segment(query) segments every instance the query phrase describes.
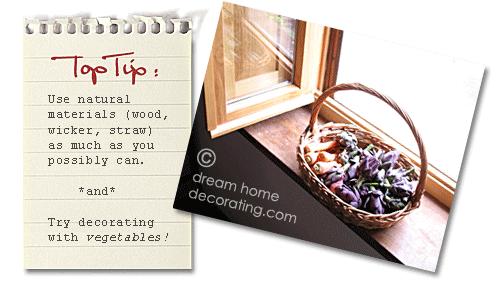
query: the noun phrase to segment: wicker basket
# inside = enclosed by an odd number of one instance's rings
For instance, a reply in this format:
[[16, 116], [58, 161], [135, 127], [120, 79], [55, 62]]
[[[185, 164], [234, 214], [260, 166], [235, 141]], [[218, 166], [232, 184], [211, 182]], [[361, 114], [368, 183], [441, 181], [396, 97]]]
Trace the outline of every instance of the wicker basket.
[[[358, 83], [352, 84], [341, 84], [330, 88], [321, 95], [314, 104], [311, 115], [310, 123], [301, 136], [297, 152], [300, 168], [313, 195], [334, 214], [345, 222], [353, 224], [368, 229], [374, 229], [387, 228], [393, 225], [414, 210], [419, 207], [427, 174], [427, 158], [424, 144], [418, 132], [410, 118], [405, 111], [400, 108], [392, 99]], [[311, 169], [304, 158], [304, 147], [308, 144], [319, 140], [324, 137], [334, 135], [338, 132], [343, 131], [348, 131], [354, 134], [358, 138], [358, 147], [363, 148], [370, 144], [386, 151], [396, 149], [388, 144], [378, 136], [357, 126], [349, 124], [328, 123], [322, 126], [317, 126], [316, 122], [321, 106], [325, 100], [336, 92], [343, 90], [357, 90], [365, 92], [382, 100], [392, 107], [406, 122], [410, 128], [418, 144], [421, 161], [420, 169], [416, 166], [414, 172], [409, 176], [413, 180], [418, 180], [417, 186], [410, 200], [405, 208], [388, 214], [373, 214], [353, 207], [346, 203], [324, 185]], [[397, 166], [407, 169], [414, 167], [409, 158], [401, 152]]]

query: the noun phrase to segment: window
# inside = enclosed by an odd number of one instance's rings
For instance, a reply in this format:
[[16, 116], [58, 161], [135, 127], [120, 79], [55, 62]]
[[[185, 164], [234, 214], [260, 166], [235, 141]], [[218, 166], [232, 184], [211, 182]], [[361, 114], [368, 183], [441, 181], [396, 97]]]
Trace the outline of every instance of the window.
[[289, 85], [293, 81], [297, 20], [257, 10], [249, 9], [245, 7], [228, 4], [222, 15], [223, 25], [223, 41], [227, 63], [225, 67], [226, 77], [233, 76], [235, 83], [226, 92], [226, 103], [229, 107], [239, 101], [244, 100], [256, 95], [264, 95], [269, 90]]
[[208, 129], [214, 138], [262, 120], [313, 102], [319, 74], [318, 66], [321, 59], [325, 32], [325, 27], [293, 19], [224, 2], [220, 16], [205, 78], [204, 88], [207, 107], [207, 119]]
[[[208, 130], [213, 138], [312, 103], [323, 91], [336, 84], [359, 82], [391, 97], [407, 111], [421, 133], [426, 146], [429, 163], [426, 191], [449, 207], [452, 201], [463, 154], [484, 68], [480, 65], [428, 52], [273, 14], [223, 2], [222, 9], [207, 69], [204, 85]], [[382, 102], [365, 93], [339, 92], [323, 104], [320, 114], [332, 122], [353, 123], [377, 134], [410, 157], [416, 165], [420, 164], [417, 147], [409, 128], [393, 110]]]

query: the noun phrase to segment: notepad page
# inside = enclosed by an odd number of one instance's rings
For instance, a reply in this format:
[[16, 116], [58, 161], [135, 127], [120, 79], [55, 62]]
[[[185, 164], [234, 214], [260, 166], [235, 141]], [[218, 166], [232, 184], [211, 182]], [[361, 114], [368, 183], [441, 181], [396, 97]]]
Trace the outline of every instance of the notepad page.
[[[135, 17], [131, 20], [91, 19], [74, 18], [51, 21], [24, 20], [23, 89], [23, 151], [24, 269], [191, 269], [191, 214], [173, 210], [173, 202], [189, 138], [191, 123], [191, 32], [189, 19], [173, 19], [173, 32], [167, 33], [167, 22], [161, 17]], [[180, 30], [186, 25], [186, 31]]]

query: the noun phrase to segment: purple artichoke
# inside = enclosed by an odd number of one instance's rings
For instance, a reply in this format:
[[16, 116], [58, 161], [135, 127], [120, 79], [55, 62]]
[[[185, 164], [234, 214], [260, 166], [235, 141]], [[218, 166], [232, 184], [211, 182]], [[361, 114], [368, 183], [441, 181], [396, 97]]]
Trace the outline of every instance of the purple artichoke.
[[359, 189], [359, 193], [362, 198], [365, 198], [368, 194], [370, 192], [370, 188], [368, 186], [362, 185]]
[[325, 176], [324, 181], [325, 185], [328, 187], [333, 183], [338, 181], [343, 177], [344, 171], [341, 169], [343, 168], [335, 168]]
[[376, 181], [382, 183], [384, 181], [385, 177], [386, 171], [385, 169], [380, 169], [375, 178]]
[[381, 191], [377, 190], [375, 190], [373, 191], [368, 192], [368, 197], [365, 203], [364, 208], [370, 212], [374, 213], [375, 214], [383, 214], [385, 210], [384, 206], [387, 204], [383, 201], [384, 195]]
[[348, 185], [343, 184], [336, 187], [334, 191], [335, 191], [336, 196], [337, 195], [345, 202], [356, 208], [360, 207], [362, 203], [361, 200], [360, 195], [357, 190], [356, 188], [347, 186]]
[[391, 187], [390, 190], [392, 194], [401, 197], [408, 197], [412, 195], [413, 191], [413, 185], [405, 178], [401, 178], [398, 182], [394, 182]]
[[353, 186], [353, 187], [355, 186], [357, 182], [357, 178], [351, 178], [346, 180], [346, 178], [344, 178], [344, 183], [349, 186]]
[[400, 168], [394, 169], [395, 168], [391, 169], [386, 173], [386, 178], [388, 178], [393, 183], [401, 181], [404, 177], [405, 173], [404, 169]]
[[334, 192], [335, 194], [335, 189], [340, 186], [344, 185], [343, 180], [344, 177], [342, 176], [337, 182], [333, 182], [329, 187], [330, 191]]
[[384, 198], [387, 204], [387, 205], [390, 209], [397, 210], [403, 209], [406, 205], [406, 202], [402, 200], [404, 199], [398, 198], [393, 198], [388, 196], [384, 196], [386, 197]]
[[363, 153], [362, 161], [359, 167], [360, 176], [362, 176], [365, 178], [369, 179], [373, 179], [377, 174], [379, 172], [378, 169], [380, 165], [380, 161], [378, 159], [367, 153]]
[[384, 168], [386, 171], [393, 168], [396, 164], [399, 157], [401, 153], [400, 151], [390, 151], [386, 153], [381, 157], [382, 166], [383, 170]]
[[358, 143], [356, 136], [350, 132], [344, 131], [338, 135], [340, 138], [339, 143], [344, 146], [354, 149], [357, 147], [357, 143]]
[[351, 165], [348, 170], [347, 173], [350, 179], [355, 178], [357, 173], [357, 170], [359, 166], [359, 163], [355, 163]]

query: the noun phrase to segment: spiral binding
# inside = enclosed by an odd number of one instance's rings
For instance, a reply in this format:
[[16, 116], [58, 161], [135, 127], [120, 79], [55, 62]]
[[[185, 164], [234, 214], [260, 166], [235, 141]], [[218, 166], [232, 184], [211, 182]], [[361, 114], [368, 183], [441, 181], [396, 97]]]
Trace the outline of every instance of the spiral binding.
[[[173, 31], [167, 31], [168, 22], [166, 17], [157, 17], [133, 16], [133, 19], [119, 19], [115, 20], [110, 18], [89, 18], [85, 19], [81, 17], [76, 17], [63, 19], [47, 20], [44, 21], [36, 19], [24, 19], [24, 33], [29, 35], [38, 34], [94, 34], [171, 34], [176, 33], [185, 34], [189, 33], [192, 28], [191, 19], [167, 19], [173, 26]], [[187, 24], [187, 29], [182, 31], [181, 24]], [[138, 27], [144, 23], [144, 29], [141, 33]], [[130, 25], [129, 33], [126, 30], [126, 25]], [[84, 27], [88, 27], [88, 32], [84, 32]], [[154, 24], [158, 27], [156, 29], [152, 28]], [[74, 27], [71, 32], [70, 26]]]

